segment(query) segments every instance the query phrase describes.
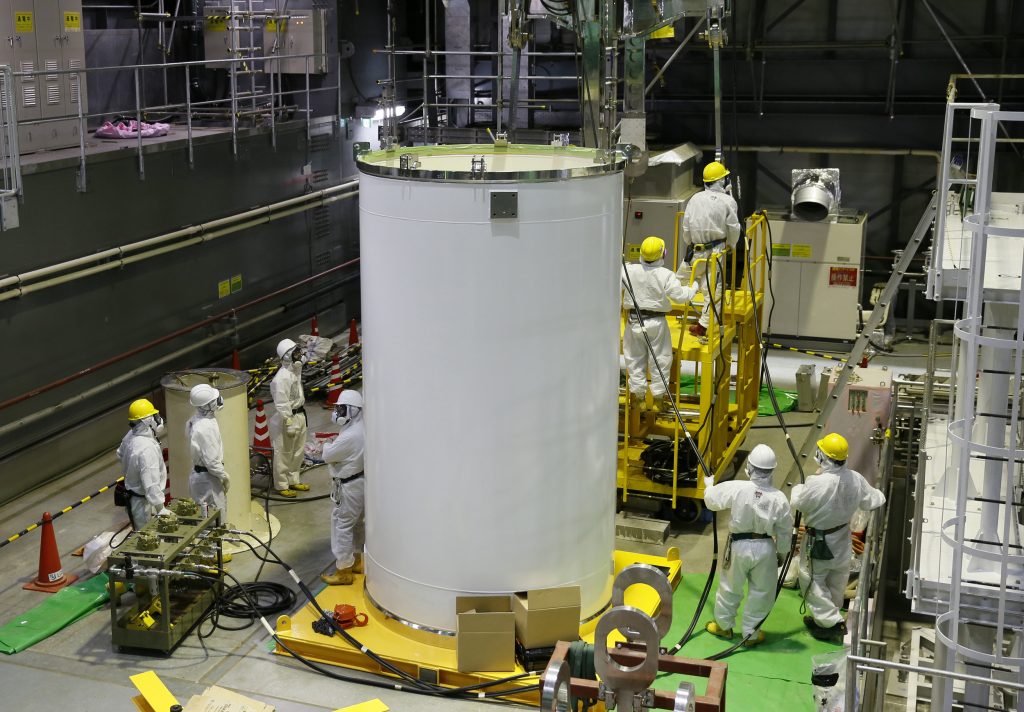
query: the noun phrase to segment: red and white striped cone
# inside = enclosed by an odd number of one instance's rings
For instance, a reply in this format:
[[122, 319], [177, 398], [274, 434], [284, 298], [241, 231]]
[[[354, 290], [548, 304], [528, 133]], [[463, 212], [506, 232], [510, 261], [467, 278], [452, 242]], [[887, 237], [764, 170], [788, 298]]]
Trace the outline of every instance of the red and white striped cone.
[[339, 354], [334, 354], [328, 388], [327, 398], [324, 404], [324, 408], [333, 408], [337, 402], [342, 390], [342, 383], [339, 358]]
[[357, 321], [354, 317], [350, 323], [349, 337], [348, 341], [348, 345], [351, 346], [359, 342], [359, 337], [357, 327]]
[[264, 409], [264, 404], [262, 400], [257, 400], [255, 421], [254, 425], [253, 450], [264, 454], [268, 454], [272, 452], [272, 446], [269, 434], [269, 428]]
[[171, 488], [171, 484], [169, 474], [169, 452], [168, 448], [162, 448], [162, 454], [163, 460], [168, 471], [167, 477], [165, 481], [165, 506], [170, 503], [172, 499]]
[[318, 326], [318, 322], [317, 317], [318, 316], [314, 315], [311, 320], [310, 336], [319, 337]]

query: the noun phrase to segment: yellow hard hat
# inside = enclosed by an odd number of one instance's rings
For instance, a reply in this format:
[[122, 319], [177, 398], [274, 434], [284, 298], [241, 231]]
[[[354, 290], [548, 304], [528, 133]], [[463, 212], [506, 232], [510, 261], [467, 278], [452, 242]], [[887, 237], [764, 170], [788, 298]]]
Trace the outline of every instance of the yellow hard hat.
[[846, 439], [837, 433], [830, 433], [823, 438], [817, 441], [817, 446], [827, 457], [836, 462], [844, 462], [848, 456], [848, 443]]
[[654, 236], [649, 236], [642, 242], [640, 251], [642, 259], [647, 262], [653, 262], [663, 257], [665, 253], [665, 242], [660, 237]]
[[158, 411], [148, 399], [138, 399], [130, 404], [129, 409], [129, 422], [134, 422], [152, 415], [158, 414]]
[[722, 163], [718, 161], [714, 161], [707, 164], [703, 170], [703, 182], [708, 183], [713, 183], [724, 178], [730, 174], [730, 173]]

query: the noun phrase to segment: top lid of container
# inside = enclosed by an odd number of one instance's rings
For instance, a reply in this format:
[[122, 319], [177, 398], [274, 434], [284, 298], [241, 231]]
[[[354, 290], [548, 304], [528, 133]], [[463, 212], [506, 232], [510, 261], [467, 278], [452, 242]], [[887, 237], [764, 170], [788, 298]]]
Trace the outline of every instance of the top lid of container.
[[492, 144], [457, 145], [404, 147], [358, 154], [357, 161], [360, 171], [369, 175], [420, 181], [469, 182], [545, 182], [613, 173], [623, 170], [626, 158], [618, 151], [607, 152], [603, 149], [539, 145], [513, 144], [503, 146]]

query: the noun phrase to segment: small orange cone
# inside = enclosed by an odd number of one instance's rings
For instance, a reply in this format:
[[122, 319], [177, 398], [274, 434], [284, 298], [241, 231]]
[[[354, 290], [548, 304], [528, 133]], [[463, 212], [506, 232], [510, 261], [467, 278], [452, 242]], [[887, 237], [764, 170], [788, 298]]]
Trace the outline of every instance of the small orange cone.
[[49, 512], [45, 512], [42, 518], [41, 543], [38, 574], [35, 580], [23, 586], [23, 589], [52, 593], [57, 591], [79, 580], [77, 575], [68, 575], [63, 572], [57, 547], [51, 516]]
[[311, 327], [310, 334], [315, 337], [319, 335], [318, 330], [318, 321], [316, 315], [314, 315], [311, 320]]
[[334, 354], [328, 387], [328, 393], [327, 398], [324, 404], [324, 408], [332, 408], [337, 402], [342, 389], [339, 355]]
[[234, 370], [241, 370], [240, 355], [238, 349], [233, 349], [232, 355], [231, 368]]
[[359, 342], [359, 338], [357, 328], [357, 321], [354, 317], [350, 323], [349, 340], [348, 342], [349, 346], [353, 345]]
[[269, 434], [269, 429], [267, 419], [264, 410], [264, 404], [262, 400], [257, 400], [256, 407], [256, 412], [254, 425], [253, 450], [266, 454], [272, 452], [272, 446]]

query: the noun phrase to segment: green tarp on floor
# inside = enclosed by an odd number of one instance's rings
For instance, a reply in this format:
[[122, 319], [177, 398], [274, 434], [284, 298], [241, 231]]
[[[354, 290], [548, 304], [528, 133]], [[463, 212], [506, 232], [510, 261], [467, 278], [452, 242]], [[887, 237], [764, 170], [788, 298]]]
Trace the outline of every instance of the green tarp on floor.
[[102, 607], [110, 598], [106, 588], [107, 574], [99, 574], [83, 581], [79, 581], [53, 594], [39, 594], [46, 598], [35, 607], [0, 626], [0, 653], [13, 654], [24, 650]]
[[[784, 710], [788, 712], [814, 712], [815, 706], [810, 678], [810, 658], [814, 655], [839, 650], [841, 646], [815, 640], [806, 630], [799, 611], [801, 600], [798, 591], [783, 589], [771, 614], [762, 628], [766, 635], [766, 641], [753, 649], [741, 649], [724, 659], [729, 665], [726, 690], [727, 710]], [[706, 577], [700, 574], [686, 574], [682, 580], [673, 598], [673, 625], [663, 642], [666, 647], [672, 647], [683, 634], [691, 619]], [[678, 655], [691, 658], [703, 658], [730, 647], [730, 643], [710, 635], [703, 628], [712, 618], [717, 580], [692, 638]], [[654, 687], [674, 691], [683, 677], [676, 674], [658, 678]], [[705, 684], [694, 681], [699, 694], [704, 692]]]
[[[795, 409], [797, 401], [796, 392], [775, 388], [774, 392], [781, 413], [789, 412]], [[758, 406], [758, 416], [770, 416], [775, 415], [775, 410], [770, 397], [767, 385], [762, 385], [760, 390]], [[684, 393], [693, 393], [695, 388], [695, 381], [693, 377], [684, 374], [680, 376], [680, 390]], [[735, 402], [734, 393], [730, 393], [730, 403]]]

